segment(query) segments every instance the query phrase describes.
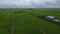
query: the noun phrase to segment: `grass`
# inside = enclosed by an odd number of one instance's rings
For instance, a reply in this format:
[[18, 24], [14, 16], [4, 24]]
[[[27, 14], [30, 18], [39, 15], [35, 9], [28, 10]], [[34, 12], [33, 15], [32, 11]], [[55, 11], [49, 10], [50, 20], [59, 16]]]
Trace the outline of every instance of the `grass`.
[[12, 17], [10, 14], [0, 14], [0, 18], [1, 16], [0, 21], [0, 34], [10, 34], [11, 30], [11, 29]]
[[[60, 34], [60, 26], [57, 25], [48, 21], [46, 21], [37, 17], [37, 16], [41, 16], [48, 15], [54, 16], [58, 18], [60, 18], [60, 9], [34, 9], [30, 10], [24, 9], [7, 9], [3, 10], [0, 10], [0, 34], [11, 34], [11, 29], [13, 18], [15, 18], [15, 22], [14, 26], [15, 24], [14, 28], [15, 26], [14, 33], [17, 34], [41, 34], [43, 33], [39, 31], [41, 30], [43, 31], [47, 34]], [[40, 30], [36, 27], [37, 25], [40, 29]], [[33, 21], [36, 25], [32, 24]], [[20, 12], [22, 13], [17, 13]], [[15, 14], [15, 12], [16, 12], [16, 13]]]

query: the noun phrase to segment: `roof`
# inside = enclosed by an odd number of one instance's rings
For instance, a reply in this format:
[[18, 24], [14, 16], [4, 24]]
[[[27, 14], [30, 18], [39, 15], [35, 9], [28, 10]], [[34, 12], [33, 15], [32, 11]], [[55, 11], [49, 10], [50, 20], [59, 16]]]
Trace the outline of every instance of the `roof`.
[[60, 24], [60, 20], [58, 19], [54, 19], [55, 22], [59, 22]]
[[50, 16], [45, 16], [48, 18], [54, 18], [56, 17]]

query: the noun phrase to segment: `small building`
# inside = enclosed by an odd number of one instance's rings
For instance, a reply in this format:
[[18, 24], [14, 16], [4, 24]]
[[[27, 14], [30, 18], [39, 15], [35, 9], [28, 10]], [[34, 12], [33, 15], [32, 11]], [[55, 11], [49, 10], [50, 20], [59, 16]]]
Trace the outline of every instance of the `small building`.
[[53, 21], [57, 23], [60, 23], [60, 20], [58, 19], [54, 19]]
[[59, 23], [60, 23], [60, 20], [58, 18], [51, 16], [44, 16], [43, 18], [52, 22]]
[[50, 20], [54, 19], [56, 17], [50, 16], [46, 16], [43, 18]]

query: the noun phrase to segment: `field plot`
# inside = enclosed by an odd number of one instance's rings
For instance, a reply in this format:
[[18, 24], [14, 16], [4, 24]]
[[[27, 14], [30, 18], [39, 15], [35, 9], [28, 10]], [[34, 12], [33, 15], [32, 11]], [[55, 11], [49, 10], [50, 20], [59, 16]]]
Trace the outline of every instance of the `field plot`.
[[1, 12], [0, 17], [0, 34], [11, 34], [11, 27], [12, 19], [12, 15], [4, 13], [5, 12]]
[[27, 9], [7, 9], [3, 11], [2, 9], [0, 12], [0, 34], [12, 34], [10, 33], [17, 34], [60, 34], [60, 27], [57, 23], [57, 25], [51, 22], [47, 21], [44, 20], [37, 17], [38, 16], [50, 16], [48, 15], [53, 16], [54, 16], [58, 18], [60, 18], [60, 9], [31, 9], [33, 10], [29, 9], [31, 10]]
[[15, 34], [41, 34], [41, 33], [38, 28], [37, 28], [32, 24], [32, 20], [30, 19], [29, 15], [25, 14], [22, 14], [18, 15], [18, 13], [16, 17], [15, 30]]

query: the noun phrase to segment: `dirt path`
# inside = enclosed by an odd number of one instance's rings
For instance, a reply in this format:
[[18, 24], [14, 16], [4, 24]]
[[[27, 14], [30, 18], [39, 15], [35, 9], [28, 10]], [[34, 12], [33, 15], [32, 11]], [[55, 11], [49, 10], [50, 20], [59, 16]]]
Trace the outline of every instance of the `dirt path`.
[[14, 34], [14, 28], [15, 18], [13, 18], [12, 22], [11, 33], [12, 34]]
[[32, 22], [32, 23], [42, 34], [46, 34], [43, 30], [42, 31], [38, 25], [35, 24], [37, 23]]

